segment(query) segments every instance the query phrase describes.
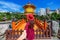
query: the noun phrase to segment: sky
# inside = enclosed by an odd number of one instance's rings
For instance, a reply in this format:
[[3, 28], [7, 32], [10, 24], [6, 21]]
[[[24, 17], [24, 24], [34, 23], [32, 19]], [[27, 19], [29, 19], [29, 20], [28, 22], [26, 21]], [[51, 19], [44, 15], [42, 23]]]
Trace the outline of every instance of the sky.
[[29, 2], [34, 5], [36, 6], [36, 11], [37, 13], [40, 9], [41, 8], [46, 8], [44, 9], [49, 8], [52, 10], [54, 10], [60, 8], [60, 0], [0, 0], [0, 11], [8, 12], [6, 11], [13, 12], [24, 12], [23, 6], [27, 4]]

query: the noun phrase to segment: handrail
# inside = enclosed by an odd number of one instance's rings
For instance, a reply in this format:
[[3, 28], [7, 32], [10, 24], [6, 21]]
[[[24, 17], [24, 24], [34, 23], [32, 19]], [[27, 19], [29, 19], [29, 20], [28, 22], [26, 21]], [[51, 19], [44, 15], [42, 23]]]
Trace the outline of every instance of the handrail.
[[35, 23], [38, 27], [44, 29], [42, 30], [46, 30], [46, 29], [48, 25], [46, 21], [43, 21], [45, 22], [35, 19], [35, 21], [34, 19]]

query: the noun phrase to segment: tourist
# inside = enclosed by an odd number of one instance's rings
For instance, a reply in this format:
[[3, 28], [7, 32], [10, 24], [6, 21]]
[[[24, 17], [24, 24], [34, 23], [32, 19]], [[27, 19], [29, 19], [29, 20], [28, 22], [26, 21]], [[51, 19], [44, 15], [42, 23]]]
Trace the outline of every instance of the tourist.
[[[25, 38], [23, 37], [26, 36], [26, 40], [33, 40], [34, 38], [34, 28], [33, 30], [34, 24], [34, 16], [32, 14], [28, 14], [27, 17], [28, 22], [26, 24], [25, 29], [21, 36], [19, 36], [21, 37], [17, 39], [20, 40], [24, 39]], [[24, 34], [26, 31], [26, 33], [24, 36]]]
[[27, 34], [27, 38], [26, 36], [27, 40], [33, 40], [34, 38], [34, 28], [33, 30], [34, 24], [34, 18], [32, 14], [28, 14], [27, 17], [28, 21], [25, 27], [26, 32]]

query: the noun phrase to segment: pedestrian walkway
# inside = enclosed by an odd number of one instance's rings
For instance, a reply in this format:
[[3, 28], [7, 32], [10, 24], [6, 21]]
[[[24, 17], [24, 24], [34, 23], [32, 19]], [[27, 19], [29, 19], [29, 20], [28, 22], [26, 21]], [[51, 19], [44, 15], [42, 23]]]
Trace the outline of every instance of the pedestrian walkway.
[[33, 39], [36, 40], [60, 40], [60, 39], [59, 39], [56, 37], [51, 37], [51, 39]]

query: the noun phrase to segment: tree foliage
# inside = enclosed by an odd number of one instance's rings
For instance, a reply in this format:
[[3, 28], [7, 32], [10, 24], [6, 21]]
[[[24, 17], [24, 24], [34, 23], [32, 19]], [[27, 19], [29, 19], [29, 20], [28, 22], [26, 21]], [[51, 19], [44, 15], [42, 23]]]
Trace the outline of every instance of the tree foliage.
[[[11, 12], [13, 13], [7, 12], [0, 12], [0, 21], [2, 21], [4, 16], [5, 18], [6, 16], [7, 20], [12, 20], [10, 19], [16, 18], [18, 20], [23, 18], [26, 19], [26, 15], [25, 17], [24, 13], [17, 13]], [[35, 14], [35, 18], [39, 19], [40, 20], [45, 20], [43, 19], [50, 20], [60, 20], [60, 14], [58, 14], [55, 12], [53, 12], [53, 13], [45, 15], [40, 16], [36, 15]]]

